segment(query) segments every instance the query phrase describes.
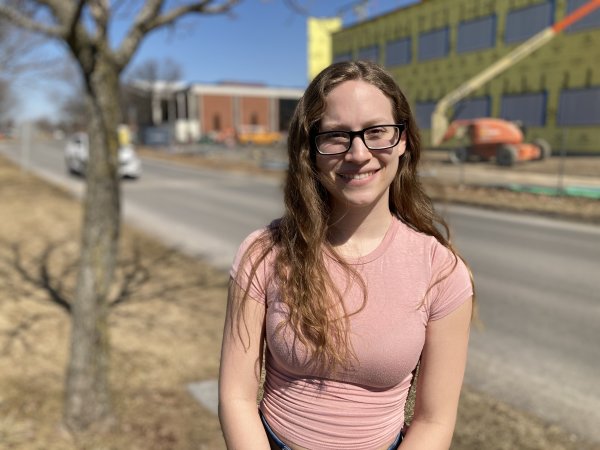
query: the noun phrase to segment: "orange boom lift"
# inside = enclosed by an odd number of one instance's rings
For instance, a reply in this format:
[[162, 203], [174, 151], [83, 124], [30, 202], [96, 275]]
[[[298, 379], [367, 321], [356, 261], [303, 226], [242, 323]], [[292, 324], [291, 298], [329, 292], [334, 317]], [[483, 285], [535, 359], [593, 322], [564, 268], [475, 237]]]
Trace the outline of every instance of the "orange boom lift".
[[475, 158], [486, 160], [495, 159], [497, 164], [509, 166], [518, 161], [536, 160], [551, 156], [550, 144], [540, 138], [531, 143], [525, 143], [522, 129], [516, 124], [502, 119], [484, 118], [453, 121], [449, 126], [446, 113], [448, 109], [499, 74], [547, 43], [562, 30], [586, 16], [600, 6], [600, 0], [593, 0], [586, 3], [553, 25], [544, 29], [514, 49], [495, 63], [444, 96], [437, 104], [431, 118], [431, 142], [434, 147], [451, 138], [466, 136], [469, 142], [467, 147], [458, 149], [453, 156], [460, 161]]

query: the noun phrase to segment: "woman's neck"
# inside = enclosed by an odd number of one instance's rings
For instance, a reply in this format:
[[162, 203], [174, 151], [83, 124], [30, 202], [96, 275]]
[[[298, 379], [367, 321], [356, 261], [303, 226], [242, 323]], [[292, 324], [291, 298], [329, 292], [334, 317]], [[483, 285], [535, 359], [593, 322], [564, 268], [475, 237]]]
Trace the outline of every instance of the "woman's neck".
[[374, 250], [381, 242], [385, 236], [392, 220], [392, 215], [387, 206], [384, 208], [353, 208], [342, 211], [338, 210], [332, 212], [328, 235], [328, 239], [330, 243], [341, 256], [350, 257], [359, 257], [364, 256]]

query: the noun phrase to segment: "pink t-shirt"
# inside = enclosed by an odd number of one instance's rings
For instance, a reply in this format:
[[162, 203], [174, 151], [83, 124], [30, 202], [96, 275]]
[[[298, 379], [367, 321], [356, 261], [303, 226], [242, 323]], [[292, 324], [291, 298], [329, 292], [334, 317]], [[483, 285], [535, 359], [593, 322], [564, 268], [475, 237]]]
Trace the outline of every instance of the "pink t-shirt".
[[[261, 409], [273, 431], [285, 441], [310, 449], [371, 449], [380, 447], [393, 440], [404, 423], [404, 406], [414, 369], [422, 351], [428, 322], [445, 317], [473, 295], [468, 270], [459, 258], [455, 269], [441, 282], [434, 286], [423, 303], [428, 288], [439, 278], [449, 273], [454, 263], [454, 256], [433, 237], [414, 231], [399, 220], [394, 220], [379, 246], [369, 254], [356, 260], [349, 261], [366, 282], [368, 298], [364, 309], [350, 318], [350, 338], [358, 360], [352, 369], [344, 369], [325, 377], [306, 367], [307, 353], [288, 326], [276, 334], [277, 325], [286, 319], [286, 307], [280, 300], [276, 284], [272, 279], [273, 252], [261, 263], [249, 288], [249, 297], [266, 305], [266, 378]], [[343, 296], [347, 312], [356, 311], [362, 303], [361, 283], [349, 282], [341, 269], [327, 255], [326, 265]], [[235, 279], [243, 253], [264, 229], [251, 234], [241, 245], [230, 271]], [[245, 288], [251, 267], [243, 267], [239, 280]]]

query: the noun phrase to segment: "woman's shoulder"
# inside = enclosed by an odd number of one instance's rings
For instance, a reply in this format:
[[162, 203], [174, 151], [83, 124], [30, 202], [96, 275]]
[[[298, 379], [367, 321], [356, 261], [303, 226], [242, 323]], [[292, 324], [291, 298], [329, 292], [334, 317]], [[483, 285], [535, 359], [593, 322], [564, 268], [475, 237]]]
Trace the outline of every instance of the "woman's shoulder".
[[458, 256], [447, 246], [442, 243], [434, 236], [421, 231], [397, 218], [394, 242], [398, 249], [402, 249], [402, 253], [410, 254], [416, 257], [420, 255], [426, 263], [433, 267], [439, 266], [443, 266], [449, 262], [454, 263]]
[[247, 259], [251, 261], [266, 251], [269, 251], [273, 248], [274, 236], [277, 230], [279, 223], [279, 219], [276, 219], [266, 226], [256, 229], [251, 232], [244, 238], [239, 246], [233, 262], [233, 267], [237, 268], [243, 259]]
[[251, 232], [244, 238], [240, 244], [238, 249], [238, 253], [240, 252], [244, 252], [258, 241], [264, 238], [268, 233], [268, 227], [262, 227], [257, 229], [256, 229]]
[[425, 249], [428, 251], [433, 251], [439, 246], [444, 247], [435, 237], [415, 228], [411, 225], [406, 223], [398, 218], [395, 221], [396, 232], [395, 233], [395, 240], [400, 241], [402, 245], [415, 248]]
[[271, 222], [267, 225], [252, 231], [243, 239], [240, 245], [240, 249], [249, 247], [257, 241], [267, 239], [272, 239], [273, 234], [277, 229], [279, 225], [280, 219], [276, 219]]

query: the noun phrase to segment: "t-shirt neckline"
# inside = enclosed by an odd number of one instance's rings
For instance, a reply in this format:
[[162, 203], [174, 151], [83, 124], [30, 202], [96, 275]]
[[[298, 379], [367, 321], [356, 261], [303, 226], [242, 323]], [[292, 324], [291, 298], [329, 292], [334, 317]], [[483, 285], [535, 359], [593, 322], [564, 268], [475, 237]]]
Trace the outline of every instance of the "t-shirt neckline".
[[393, 216], [390, 224], [383, 238], [376, 248], [367, 254], [359, 257], [353, 258], [344, 257], [345, 262], [351, 265], [361, 265], [369, 263], [377, 259], [384, 254], [388, 247], [390, 243], [394, 238], [397, 232], [400, 223], [398, 219]]

